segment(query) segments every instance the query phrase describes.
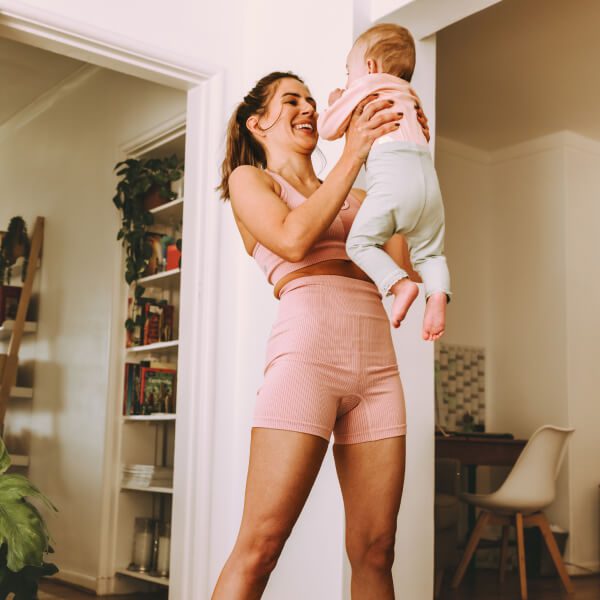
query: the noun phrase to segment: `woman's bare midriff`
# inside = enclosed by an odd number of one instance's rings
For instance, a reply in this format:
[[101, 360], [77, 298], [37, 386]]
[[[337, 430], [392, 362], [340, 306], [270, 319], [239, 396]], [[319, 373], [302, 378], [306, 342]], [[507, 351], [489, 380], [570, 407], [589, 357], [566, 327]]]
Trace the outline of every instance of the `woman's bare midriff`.
[[292, 272], [278, 280], [274, 287], [274, 296], [279, 299], [279, 292], [285, 284], [300, 277], [315, 275], [338, 275], [371, 282], [371, 279], [357, 266], [350, 260], [335, 259], [321, 262]]

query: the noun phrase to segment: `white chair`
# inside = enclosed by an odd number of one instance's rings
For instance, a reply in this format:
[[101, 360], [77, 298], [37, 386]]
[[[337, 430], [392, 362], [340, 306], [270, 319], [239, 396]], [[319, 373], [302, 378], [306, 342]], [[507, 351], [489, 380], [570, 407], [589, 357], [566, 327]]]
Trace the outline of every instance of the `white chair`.
[[462, 493], [460, 497], [467, 502], [481, 508], [479, 516], [451, 584], [452, 589], [458, 587], [486, 526], [491, 525], [502, 525], [502, 539], [499, 572], [499, 581], [503, 582], [507, 556], [509, 527], [514, 524], [516, 531], [521, 599], [527, 600], [524, 539], [523, 527], [538, 526], [565, 588], [568, 593], [573, 593], [573, 587], [548, 522], [542, 510], [553, 502], [555, 495], [555, 483], [566, 448], [566, 442], [574, 430], [546, 425], [534, 432], [502, 485], [496, 492], [489, 494], [478, 494]]

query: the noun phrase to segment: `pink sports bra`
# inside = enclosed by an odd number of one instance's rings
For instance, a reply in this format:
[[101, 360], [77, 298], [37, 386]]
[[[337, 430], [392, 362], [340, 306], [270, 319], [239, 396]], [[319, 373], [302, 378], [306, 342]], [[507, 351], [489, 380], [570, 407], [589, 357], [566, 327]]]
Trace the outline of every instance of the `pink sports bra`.
[[[330, 226], [317, 240], [311, 249], [301, 261], [295, 262], [288, 262], [264, 246], [257, 242], [252, 254], [270, 284], [274, 284], [287, 274], [320, 262], [337, 259], [350, 260], [346, 252], [345, 245], [350, 228], [361, 203], [350, 193]], [[265, 169], [272, 178], [280, 184], [281, 191], [280, 196], [291, 210], [305, 202], [306, 198], [282, 177], [277, 174]]]

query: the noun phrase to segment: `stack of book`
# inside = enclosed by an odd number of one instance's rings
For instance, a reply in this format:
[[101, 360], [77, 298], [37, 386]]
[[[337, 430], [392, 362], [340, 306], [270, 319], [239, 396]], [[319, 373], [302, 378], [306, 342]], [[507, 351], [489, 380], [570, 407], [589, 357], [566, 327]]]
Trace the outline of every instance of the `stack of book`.
[[166, 467], [153, 465], [137, 464], [123, 465], [122, 480], [123, 487], [172, 487], [173, 483], [173, 467]]
[[156, 361], [142, 361], [138, 363], [125, 363], [123, 415], [146, 415], [156, 413], [176, 413], [175, 403], [176, 393], [176, 364]]
[[134, 324], [133, 329], [128, 331], [127, 342], [127, 347], [144, 345], [173, 340], [174, 334], [174, 306], [163, 300], [147, 297], [142, 297], [136, 300], [129, 298], [128, 314], [128, 318], [132, 320]]

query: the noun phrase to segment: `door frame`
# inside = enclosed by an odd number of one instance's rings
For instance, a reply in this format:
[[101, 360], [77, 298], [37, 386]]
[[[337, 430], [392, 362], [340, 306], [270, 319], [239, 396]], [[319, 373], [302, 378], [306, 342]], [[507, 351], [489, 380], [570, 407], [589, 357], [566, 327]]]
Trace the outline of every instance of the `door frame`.
[[[184, 207], [185, 268], [182, 272], [180, 318], [181, 323], [179, 345], [178, 404], [172, 532], [173, 539], [169, 596], [175, 598], [199, 597], [207, 586], [209, 558], [210, 487], [215, 359], [218, 256], [220, 213], [215, 191], [216, 177], [206, 166], [219, 152], [224, 119], [224, 69], [158, 48], [152, 48], [125, 37], [10, 0], [4, 0], [0, 9], [0, 36], [112, 70], [185, 91], [187, 95], [186, 120], [186, 199]], [[101, 546], [97, 580], [98, 593], [108, 593], [114, 585], [114, 521], [112, 513], [116, 460], [114, 452], [115, 419], [107, 413], [103, 478]], [[196, 531], [207, 531], [206, 536], [195, 536]], [[110, 346], [114, 348], [115, 340], [111, 332]]]

